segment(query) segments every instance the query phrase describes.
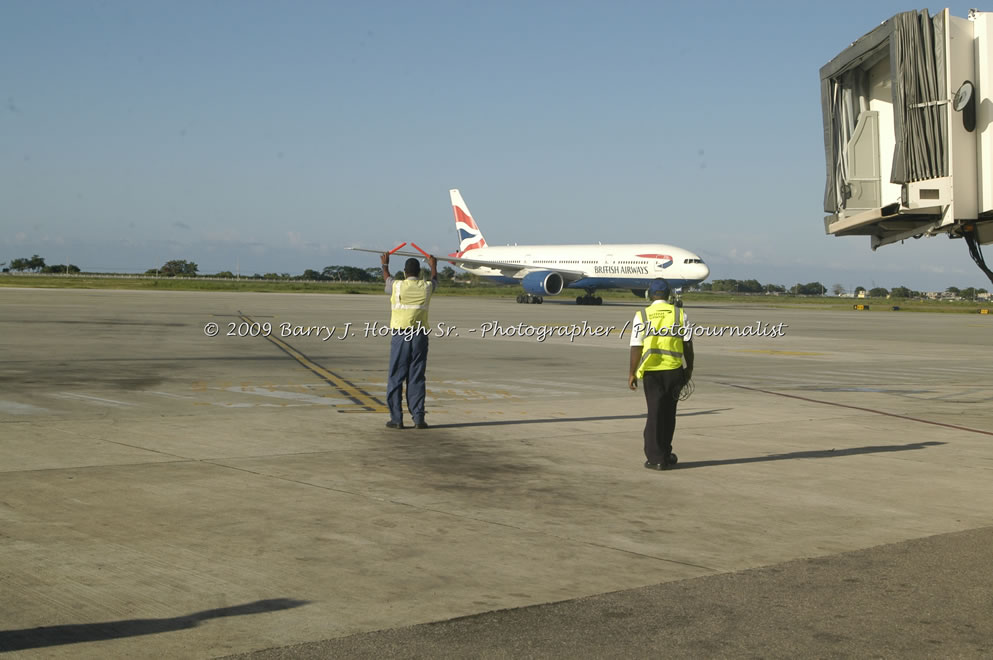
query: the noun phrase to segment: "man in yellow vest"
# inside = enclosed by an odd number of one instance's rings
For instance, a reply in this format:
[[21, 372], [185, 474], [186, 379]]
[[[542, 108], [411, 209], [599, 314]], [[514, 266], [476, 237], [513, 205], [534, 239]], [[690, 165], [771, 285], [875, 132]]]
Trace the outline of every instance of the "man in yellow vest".
[[652, 300], [651, 305], [635, 314], [630, 348], [629, 389], [637, 390], [637, 379], [642, 379], [647, 405], [647, 417], [644, 435], [645, 468], [661, 470], [677, 464], [677, 456], [672, 451], [672, 440], [675, 426], [678, 398], [683, 386], [692, 376], [694, 357], [690, 334], [682, 329], [687, 328], [686, 317], [682, 309], [669, 303], [670, 286], [666, 280], [659, 278], [650, 283], [647, 296]]
[[385, 425], [389, 428], [404, 429], [402, 417], [402, 389], [405, 381], [407, 406], [415, 427], [419, 429], [429, 428], [425, 420], [426, 372], [429, 333], [428, 314], [430, 299], [437, 285], [437, 259], [428, 255], [428, 261], [431, 267], [431, 281], [426, 281], [420, 278], [420, 262], [415, 258], [407, 258], [404, 269], [405, 279], [395, 280], [389, 273], [389, 253], [384, 253], [381, 257], [386, 293], [391, 294], [391, 348], [386, 398], [391, 420]]

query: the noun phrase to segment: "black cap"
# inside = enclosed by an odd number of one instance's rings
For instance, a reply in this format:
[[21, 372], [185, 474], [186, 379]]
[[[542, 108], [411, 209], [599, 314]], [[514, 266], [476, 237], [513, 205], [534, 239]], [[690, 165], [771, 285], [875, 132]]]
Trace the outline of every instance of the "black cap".
[[668, 297], [670, 291], [670, 287], [667, 281], [662, 278], [657, 278], [651, 282], [648, 291], [649, 297], [654, 297], [659, 294], [662, 297]]

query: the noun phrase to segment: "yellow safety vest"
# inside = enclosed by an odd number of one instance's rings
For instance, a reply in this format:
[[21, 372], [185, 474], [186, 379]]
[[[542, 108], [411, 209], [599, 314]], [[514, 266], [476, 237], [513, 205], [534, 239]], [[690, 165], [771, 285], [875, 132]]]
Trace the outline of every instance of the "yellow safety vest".
[[394, 281], [391, 296], [392, 310], [390, 328], [401, 329], [416, 327], [419, 323], [420, 327], [426, 330], [428, 326], [428, 311], [429, 301], [433, 291], [432, 282], [417, 278], [406, 279]]
[[679, 333], [684, 321], [683, 310], [666, 303], [652, 306], [639, 311], [640, 319], [643, 326], [650, 325], [650, 330], [644, 338], [641, 361], [636, 369], [636, 378], [642, 378], [645, 371], [671, 370], [681, 368], [683, 353], [683, 340]]

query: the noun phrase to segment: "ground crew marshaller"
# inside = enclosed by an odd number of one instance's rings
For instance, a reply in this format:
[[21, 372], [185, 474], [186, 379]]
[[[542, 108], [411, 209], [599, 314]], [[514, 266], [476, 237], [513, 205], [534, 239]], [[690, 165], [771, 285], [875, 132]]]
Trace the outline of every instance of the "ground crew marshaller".
[[386, 293], [391, 294], [391, 348], [386, 398], [390, 416], [387, 428], [403, 429], [402, 404], [402, 389], [405, 381], [407, 406], [415, 427], [419, 429], [428, 428], [425, 418], [426, 372], [428, 349], [428, 310], [431, 297], [438, 283], [437, 259], [429, 255], [428, 260], [431, 267], [431, 281], [420, 279], [420, 264], [416, 258], [408, 258], [405, 263], [403, 280], [396, 280], [389, 275], [389, 252], [381, 256]]
[[672, 451], [672, 442], [675, 426], [678, 397], [683, 386], [692, 376], [694, 357], [690, 333], [683, 338], [681, 329], [686, 327], [686, 316], [682, 309], [669, 303], [670, 287], [666, 280], [659, 278], [652, 281], [648, 290], [648, 296], [652, 301], [651, 305], [635, 314], [630, 349], [629, 388], [636, 391], [638, 378], [642, 380], [647, 404], [647, 416], [644, 435], [645, 468], [661, 470], [676, 464], [677, 456]]

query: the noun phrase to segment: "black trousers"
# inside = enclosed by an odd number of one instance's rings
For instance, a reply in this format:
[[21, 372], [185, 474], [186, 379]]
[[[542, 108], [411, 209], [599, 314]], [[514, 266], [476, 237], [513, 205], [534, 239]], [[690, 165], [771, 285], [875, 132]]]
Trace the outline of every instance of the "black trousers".
[[677, 397], [684, 383], [683, 368], [676, 369], [657, 371], [645, 371], [643, 377], [643, 387], [647, 404], [647, 417], [644, 432], [644, 450], [647, 461], [654, 463], [664, 463], [672, 452], [672, 441], [675, 428], [677, 403]]

